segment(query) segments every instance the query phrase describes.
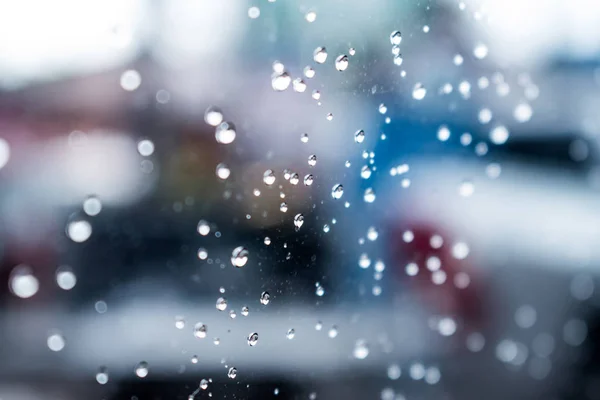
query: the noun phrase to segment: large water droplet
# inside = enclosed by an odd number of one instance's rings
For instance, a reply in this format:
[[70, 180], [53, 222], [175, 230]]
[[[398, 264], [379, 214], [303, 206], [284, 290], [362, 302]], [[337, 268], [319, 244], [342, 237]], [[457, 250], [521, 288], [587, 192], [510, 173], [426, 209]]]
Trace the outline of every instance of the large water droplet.
[[248, 345], [252, 347], [256, 345], [258, 341], [258, 333], [254, 332], [247, 337], [247, 339]]
[[271, 169], [269, 169], [265, 171], [263, 175], [263, 182], [268, 186], [269, 186], [273, 185], [276, 180], [276, 177], [274, 173]]
[[89, 196], [84, 200], [83, 207], [84, 212], [89, 216], [95, 216], [99, 214], [101, 212], [102, 208], [102, 204], [98, 197], [94, 196]]
[[337, 57], [335, 61], [335, 66], [338, 71], [345, 71], [347, 68], [349, 64], [348, 57], [345, 55], [341, 55]]
[[364, 359], [368, 356], [369, 352], [369, 349], [366, 342], [364, 340], [360, 340], [356, 342], [355, 347], [353, 351], [353, 355], [356, 359], [360, 359], [360, 360]]
[[416, 83], [413, 89], [412, 95], [414, 99], [418, 100], [422, 100], [426, 95], [427, 91], [421, 83]]
[[205, 111], [204, 115], [204, 119], [207, 124], [215, 127], [219, 125], [219, 124], [223, 122], [223, 115], [222, 111], [218, 108], [213, 106], [209, 106]]
[[81, 219], [76, 218], [69, 222], [66, 229], [67, 236], [74, 242], [79, 243], [86, 242], [84, 241], [88, 240], [92, 233], [92, 226], [88, 221]]
[[369, 188], [365, 190], [364, 195], [363, 197], [365, 202], [369, 203], [373, 203], [375, 201], [376, 197], [374, 190], [371, 188]]
[[320, 64], [322, 64], [326, 61], [327, 57], [327, 52], [325, 47], [318, 47], [314, 50], [313, 55], [313, 57], [314, 61]]
[[216, 308], [220, 311], [225, 311], [227, 307], [227, 301], [225, 298], [221, 297], [219, 297], [216, 302]]
[[303, 71], [305, 76], [305, 77], [310, 79], [314, 77], [316, 73], [316, 71], [310, 66], [306, 66]]
[[396, 30], [397, 31], [393, 31], [390, 35], [390, 41], [392, 45], [398, 45], [401, 43], [402, 39], [401, 32]]
[[25, 265], [18, 265], [11, 271], [9, 279], [9, 288], [14, 295], [21, 298], [30, 298], [38, 292], [39, 288], [39, 280], [34, 276], [30, 267]]
[[47, 340], [47, 344], [48, 348], [52, 351], [57, 352], [61, 351], [65, 346], [65, 342], [64, 337], [60, 334], [57, 333], [50, 335]]
[[507, 141], [509, 137], [509, 133], [508, 129], [504, 126], [500, 125], [495, 127], [490, 131], [490, 139], [494, 144], [499, 145], [503, 144]]
[[486, 57], [488, 54], [488, 49], [486, 45], [482, 43], [478, 43], [475, 47], [473, 51], [474, 56], [478, 59], [482, 59]]
[[307, 174], [304, 178], [304, 185], [307, 186], [311, 186], [313, 184], [314, 180], [314, 176], [311, 174]]
[[260, 296], [260, 303], [264, 305], [265, 305], [269, 304], [270, 300], [270, 295], [267, 291], [263, 291]]
[[144, 378], [148, 376], [149, 370], [148, 365], [144, 360], [137, 365], [135, 369], [135, 374], [140, 378]]
[[200, 322], [194, 326], [194, 336], [201, 339], [205, 338], [207, 335], [207, 326], [204, 324]]
[[334, 199], [339, 199], [343, 196], [344, 190], [342, 185], [341, 184], [337, 184], [333, 186], [331, 194]]
[[528, 121], [532, 118], [533, 111], [531, 107], [528, 103], [519, 103], [514, 110], [513, 115], [516, 121], [523, 123]]
[[216, 167], [216, 175], [219, 179], [224, 180], [225, 180], [229, 177], [231, 172], [229, 168], [226, 164], [222, 163], [219, 163]]
[[248, 260], [249, 253], [247, 249], [246, 248], [242, 246], [238, 246], [232, 251], [231, 262], [233, 266], [240, 268], [246, 265], [246, 264]]
[[278, 73], [276, 72], [272, 74], [271, 78], [272, 88], [276, 91], [283, 91], [287, 89], [291, 83], [292, 79], [288, 73], [284, 71], [285, 72]]
[[223, 144], [230, 144], [235, 140], [236, 136], [236, 130], [234, 124], [230, 122], [223, 122], [218, 125], [215, 131], [215, 137], [217, 142]]
[[294, 218], [294, 224], [297, 229], [301, 228], [304, 222], [304, 218], [303, 214], [299, 213]]
[[77, 279], [70, 267], [66, 266], [62, 266], [57, 269], [56, 274], [56, 280], [57, 284], [61, 289], [66, 290], [70, 290], [76, 285]]
[[306, 83], [300, 78], [296, 78], [293, 82], [293, 88], [295, 92], [301, 93], [305, 92], [305, 91], [307, 87]]
[[106, 367], [100, 367], [96, 375], [96, 380], [99, 384], [104, 385], [109, 382], [109, 378], [108, 371]]
[[205, 236], [209, 234], [210, 232], [210, 226], [207, 221], [203, 220], [201, 220], [198, 222], [197, 229], [198, 233], [203, 236]]

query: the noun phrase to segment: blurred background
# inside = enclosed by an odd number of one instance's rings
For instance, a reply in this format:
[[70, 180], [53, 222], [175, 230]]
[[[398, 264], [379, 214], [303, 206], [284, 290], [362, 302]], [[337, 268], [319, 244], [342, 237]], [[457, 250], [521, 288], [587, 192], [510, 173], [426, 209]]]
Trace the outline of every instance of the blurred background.
[[97, 0], [0, 1], [0, 270], [4, 284], [0, 292], [0, 399], [8, 399], [364, 399], [600, 399], [600, 255], [600, 165], [598, 155], [600, 128], [600, 3], [593, 0], [435, 0], [420, 2], [405, 0], [251, 0]]

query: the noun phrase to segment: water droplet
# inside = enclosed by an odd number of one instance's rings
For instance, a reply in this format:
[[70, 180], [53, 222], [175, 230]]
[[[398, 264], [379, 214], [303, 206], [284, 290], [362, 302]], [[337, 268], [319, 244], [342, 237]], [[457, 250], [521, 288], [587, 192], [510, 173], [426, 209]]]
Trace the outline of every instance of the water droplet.
[[296, 92], [301, 93], [305, 92], [305, 91], [307, 87], [306, 83], [300, 78], [296, 78], [293, 82], [293, 90]]
[[231, 172], [229, 168], [226, 164], [222, 163], [219, 163], [216, 167], [216, 175], [219, 179], [224, 180], [225, 180], [229, 177]]
[[260, 296], [260, 302], [262, 305], [266, 305], [269, 304], [271, 295], [266, 291], [263, 291]]
[[273, 171], [274, 170], [268, 169], [264, 172], [263, 177], [263, 182], [268, 186], [270, 186], [274, 184], [276, 180], [276, 177]]
[[481, 43], [480, 43], [476, 45], [473, 51], [474, 56], [478, 59], [482, 59], [486, 57], [488, 54], [488, 50], [487, 46]]
[[256, 345], [258, 341], [258, 333], [254, 332], [247, 337], [247, 339], [248, 345], [252, 347]]
[[493, 114], [489, 108], [484, 108], [479, 111], [478, 115], [478, 119], [481, 124], [486, 124], [490, 122]]
[[327, 57], [327, 52], [325, 47], [318, 47], [314, 50], [313, 55], [313, 57], [314, 61], [320, 64], [322, 64], [326, 61]]
[[299, 182], [299, 175], [296, 173], [292, 173], [289, 178], [289, 182], [293, 185], [297, 185]]
[[315, 291], [316, 295], [320, 297], [324, 296], [325, 292], [325, 289], [319, 284], [318, 284]]
[[333, 339], [333, 338], [337, 337], [338, 333], [338, 330], [336, 326], [332, 326], [328, 332], [328, 337]]
[[306, 78], [310, 79], [314, 77], [316, 73], [316, 71], [310, 66], [306, 66], [303, 71]]
[[94, 196], [89, 196], [84, 200], [83, 207], [84, 212], [89, 216], [95, 216], [99, 214], [101, 212], [102, 208], [102, 204], [98, 197]]
[[324, 224], [323, 229], [324, 232], [327, 233], [330, 231], [330, 226], [328, 224]]
[[107, 367], [100, 367], [96, 375], [96, 380], [99, 384], [104, 385], [107, 383], [108, 383], [109, 379], [108, 370], [105, 368]]
[[311, 23], [315, 21], [317, 16], [316, 12], [312, 11], [310, 11], [306, 13], [305, 18], [309, 23]]
[[[249, 308], [247, 306], [243, 306], [241, 310], [241, 315], [245, 317], [249, 315]], [[262, 301], [261, 302], [262, 304]]]
[[14, 295], [21, 298], [30, 298], [38, 292], [39, 288], [39, 280], [34, 276], [30, 267], [25, 265], [18, 265], [11, 271], [9, 279], [9, 288]]
[[134, 70], [127, 70], [121, 75], [120, 80], [120, 84], [123, 89], [127, 91], [134, 91], [140, 86], [142, 81], [141, 76], [138, 71]]
[[149, 372], [148, 364], [146, 362], [142, 361], [137, 365], [135, 369], [135, 374], [140, 378], [146, 378]]
[[213, 344], [217, 346], [220, 345], [220, 339], [217, 337], [216, 336], [213, 340]]
[[254, 19], [258, 18], [260, 15], [260, 9], [257, 7], [253, 6], [248, 9], [248, 14], [249, 18]]
[[75, 218], [68, 223], [66, 231], [67, 235], [73, 242], [80, 243], [84, 242], [89, 239], [92, 233], [92, 228], [91, 224], [87, 221], [79, 218]]
[[317, 156], [313, 154], [308, 157], [308, 165], [312, 167], [316, 165], [317, 161]]
[[372, 172], [371, 168], [367, 165], [366, 165], [361, 168], [361, 172], [360, 174], [362, 179], [369, 179], [371, 176]]
[[463, 181], [459, 187], [459, 194], [464, 197], [469, 197], [473, 195], [474, 191], [474, 185], [472, 182], [468, 181]]
[[360, 267], [364, 269], [368, 268], [371, 264], [371, 260], [367, 254], [366, 253], [362, 253], [359, 258], [359, 259], [358, 263]]
[[333, 115], [332, 113], [328, 113], [326, 116], [326, 118], [329, 122], [330, 121], [333, 119]]
[[203, 220], [201, 220], [198, 222], [197, 229], [198, 233], [203, 236], [205, 236], [209, 234], [210, 232], [210, 226], [207, 221]]
[[295, 336], [295, 330], [292, 328], [288, 330], [286, 334], [286, 338], [289, 340], [292, 340]]
[[397, 31], [393, 31], [390, 35], [390, 41], [392, 45], [398, 45], [401, 43], [402, 39], [401, 32], [396, 30]]
[[396, 364], [392, 364], [388, 367], [387, 372], [387, 374], [388, 378], [392, 380], [396, 380], [400, 378], [401, 374], [401, 368]]
[[139, 141], [137, 147], [139, 154], [145, 157], [152, 155], [155, 149], [154, 144], [151, 140], [147, 139], [144, 139]]
[[457, 66], [458, 66], [462, 65], [464, 60], [461, 54], [456, 54], [453, 59], [453, 63]]
[[313, 184], [314, 180], [314, 176], [311, 174], [307, 174], [304, 178], [304, 185], [307, 186], [311, 186]]
[[215, 127], [222, 123], [224, 118], [223, 115], [222, 111], [218, 108], [213, 106], [209, 106], [205, 111], [204, 115], [204, 119], [207, 124]]
[[463, 242], [456, 242], [452, 247], [452, 256], [457, 259], [461, 259], [459, 260], [465, 259], [468, 255], [470, 250], [467, 244]]
[[48, 348], [52, 351], [57, 352], [61, 351], [65, 346], [65, 341], [63, 336], [57, 333], [50, 335], [47, 340], [47, 344]]
[[355, 345], [353, 352], [353, 356], [357, 359], [361, 360], [366, 358], [367, 357], [369, 353], [369, 349], [366, 342], [363, 340], [358, 340]]
[[531, 118], [533, 113], [532, 109], [530, 105], [526, 103], [519, 103], [514, 110], [513, 115], [516, 121], [520, 122], [521, 123], [528, 122]]
[[403, 63], [403, 59], [401, 55], [400, 54], [395, 56], [394, 55], [393, 61], [396, 66], [401, 66]]
[[332, 189], [331, 194], [334, 199], [339, 199], [343, 196], [344, 190], [342, 185], [340, 184], [335, 184]]
[[398, 46], [393, 46], [391, 51], [394, 56], [399, 56], [401, 51], [400, 47]]
[[175, 319], [175, 327], [180, 330], [184, 329], [185, 327], [185, 321], [184, 317], [180, 316], [177, 316]]
[[237, 369], [234, 367], [230, 367], [228, 371], [228, 374], [227, 374], [230, 379], [235, 379], [237, 375]]
[[216, 308], [220, 311], [225, 311], [227, 307], [227, 301], [225, 298], [221, 297], [219, 297], [216, 302]]
[[365, 190], [363, 198], [365, 202], [369, 203], [373, 203], [375, 201], [376, 197], [374, 190], [371, 188], [369, 188]]
[[66, 266], [62, 266], [57, 269], [56, 274], [56, 280], [57, 284], [61, 289], [66, 290], [70, 290], [76, 285], [77, 279], [70, 267]]
[[508, 129], [504, 126], [500, 125], [495, 127], [490, 131], [490, 139], [493, 143], [497, 145], [501, 145], [505, 143], [508, 139], [509, 137], [509, 133]]
[[428, 33], [430, 31], [430, 27], [428, 25], [424, 25], [426, 26], [423, 26], [423, 31], [424, 33]]
[[371, 227], [368, 228], [367, 233], [367, 239], [369, 239], [371, 241], [375, 241], [378, 237], [379, 234], [376, 228], [371, 226]]
[[291, 83], [292, 79], [288, 73], [284, 71], [285, 72], [278, 73], [276, 72], [272, 74], [271, 78], [272, 88], [276, 91], [284, 91], [288, 88]]
[[304, 218], [303, 214], [299, 213], [294, 218], [294, 224], [297, 229], [301, 228], [304, 222]]
[[205, 390], [208, 388], [208, 380], [204, 379], [203, 378], [200, 382], [200, 386], [199, 384], [200, 389]]
[[427, 91], [421, 83], [416, 83], [413, 89], [412, 95], [414, 99], [418, 100], [422, 100], [426, 95]]
[[283, 212], [287, 212], [288, 208], [288, 206], [286, 202], [282, 202], [280, 205], [280, 211]]
[[309, 137], [307, 133], [305, 133], [301, 135], [301, 140], [303, 143], [307, 143], [309, 141]]
[[354, 56], [356, 53], [356, 52], [355, 48], [350, 48], [349, 50], [349, 54], [350, 56]]
[[204, 324], [200, 322], [194, 326], [194, 336], [201, 339], [205, 338], [207, 335], [207, 326]]
[[207, 250], [204, 248], [199, 248], [197, 254], [198, 258], [201, 260], [206, 260], [208, 256]]
[[387, 106], [386, 108], [385, 104], [381, 103], [378, 108], [378, 110], [380, 113], [381, 114], [385, 114], [387, 111]]
[[235, 140], [236, 136], [236, 130], [234, 124], [230, 122], [223, 122], [217, 126], [215, 132], [215, 137], [217, 142], [223, 144], [230, 144]]
[[363, 142], [365, 138], [365, 134], [364, 130], [357, 130], [354, 135], [354, 141], [357, 143], [363, 143]]
[[313, 90], [312, 94], [312, 98], [316, 100], [319, 100], [321, 97], [321, 93], [317, 90]]
[[468, 133], [463, 133], [460, 137], [460, 143], [464, 146], [468, 146], [472, 141], [472, 136]]
[[341, 55], [337, 57], [335, 61], [335, 66], [338, 71], [345, 71], [347, 68], [349, 64], [348, 57], [345, 55]]
[[448, 317], [444, 317], [439, 320], [437, 328], [438, 328], [439, 333], [443, 336], [449, 336], [453, 335], [456, 331], [457, 325], [456, 327], [456, 323], [452, 318]]
[[190, 360], [192, 364], [197, 364], [199, 360], [198, 358], [199, 357], [195, 355], [193, 356], [192, 356], [191, 360]]
[[242, 246], [238, 246], [232, 251], [231, 260], [232, 265], [239, 268], [245, 266], [248, 260], [249, 253], [247, 249], [246, 248]]

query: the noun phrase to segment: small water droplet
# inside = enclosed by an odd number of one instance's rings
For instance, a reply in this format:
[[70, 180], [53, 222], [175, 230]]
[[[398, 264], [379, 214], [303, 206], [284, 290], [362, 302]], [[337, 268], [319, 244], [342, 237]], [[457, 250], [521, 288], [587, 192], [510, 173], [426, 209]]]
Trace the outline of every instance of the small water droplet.
[[225, 311], [227, 307], [227, 301], [225, 298], [221, 297], [219, 297], [216, 302], [216, 308], [220, 311]]
[[47, 338], [47, 344], [48, 348], [52, 351], [57, 352], [61, 351], [65, 346], [65, 341], [64, 337], [60, 334], [58, 333], [54, 333]]
[[469, 197], [473, 195], [475, 189], [474, 184], [470, 181], [464, 181], [460, 184], [459, 189], [459, 194], [464, 197]]
[[206, 379], [202, 379], [199, 386], [202, 390], [206, 390], [208, 387], [208, 381]]
[[247, 337], [247, 339], [248, 345], [252, 347], [256, 345], [258, 341], [258, 333], [254, 332]]
[[312, 94], [312, 98], [316, 100], [319, 100], [321, 97], [321, 93], [317, 90], [313, 90]]
[[264, 172], [263, 177], [263, 182], [268, 186], [270, 186], [274, 184], [276, 180], [276, 178], [275, 174], [272, 169], [268, 169]]
[[508, 129], [504, 126], [500, 125], [495, 127], [490, 131], [490, 139], [493, 143], [497, 145], [501, 145], [505, 143], [508, 139], [509, 137], [509, 133]]
[[198, 233], [203, 236], [207, 236], [210, 232], [210, 226], [207, 221], [203, 220], [201, 220], [198, 222], [197, 229]]
[[224, 117], [222, 111], [218, 108], [213, 106], [209, 106], [205, 111], [204, 115], [204, 119], [207, 124], [215, 127], [222, 123]]
[[321, 321], [318, 321], [315, 326], [315, 329], [318, 331], [322, 330], [323, 325]]
[[77, 278], [69, 266], [60, 266], [56, 272], [56, 282], [59, 287], [64, 290], [69, 290], [73, 289], [77, 282]]
[[248, 9], [248, 14], [249, 18], [254, 19], [258, 18], [260, 15], [260, 10], [258, 7], [254, 6], [253, 6]]
[[[241, 310], [241, 315], [245, 317], [249, 315], [249, 308], [247, 306], [243, 306]], [[262, 304], [262, 301], [261, 302]]]
[[438, 128], [437, 135], [438, 140], [442, 141], [443, 142], [447, 141], [450, 138], [451, 134], [451, 133], [449, 129], [446, 125], [443, 125]]
[[317, 296], [321, 297], [325, 294], [325, 290], [319, 283], [316, 288], [315, 292]]
[[304, 218], [303, 214], [299, 213], [294, 218], [294, 224], [297, 229], [301, 228], [304, 222]]
[[38, 292], [39, 288], [39, 281], [33, 274], [32, 270], [29, 266], [23, 265], [18, 265], [11, 271], [9, 279], [9, 288], [14, 295], [21, 298], [30, 298]]
[[386, 108], [385, 104], [381, 103], [378, 108], [379, 113], [381, 114], [385, 114], [387, 111], [387, 106]]
[[288, 206], [286, 202], [282, 202], [280, 205], [280, 211], [283, 212], [287, 212], [288, 208]]
[[457, 54], [453, 57], [453, 63], [457, 66], [458, 66], [462, 65], [464, 60], [462, 56], [463, 55]]
[[326, 60], [328, 55], [325, 47], [318, 47], [314, 50], [313, 55], [313, 57], [314, 61], [320, 64], [323, 64]]
[[356, 52], [355, 48], [350, 48], [349, 50], [349, 54], [350, 56], [354, 56], [356, 53]]
[[249, 253], [247, 249], [246, 248], [242, 246], [238, 246], [232, 251], [231, 260], [232, 265], [239, 268], [245, 266], [248, 260]]
[[305, 19], [310, 23], [314, 22], [315, 21], [317, 16], [316, 12], [312, 11], [310, 11], [305, 14]]
[[138, 364], [135, 369], [135, 374], [140, 378], [146, 378], [149, 372], [148, 364], [144, 361], [143, 361], [139, 363]]
[[338, 330], [336, 326], [335, 325], [331, 327], [328, 332], [328, 337], [333, 339], [333, 338], [337, 337], [338, 333]]
[[235, 379], [237, 375], [237, 369], [234, 367], [230, 367], [228, 371], [228, 374], [227, 374], [230, 379]]
[[288, 340], [292, 340], [295, 336], [295, 330], [292, 328], [287, 331], [286, 336]]
[[340, 184], [335, 184], [332, 189], [331, 194], [334, 199], [339, 199], [343, 196], [344, 190], [342, 185]]
[[401, 32], [396, 30], [397, 31], [393, 31], [390, 35], [390, 41], [392, 45], [398, 45], [401, 43], [402, 39]]
[[199, 357], [195, 355], [193, 356], [192, 356], [191, 360], [190, 360], [192, 364], [197, 364], [199, 360], [198, 358]]
[[232, 143], [235, 139], [237, 134], [236, 135], [236, 130], [234, 124], [230, 122], [223, 122], [217, 126], [215, 132], [215, 137], [217, 142], [223, 144], [228, 144]]
[[371, 241], [375, 241], [378, 237], [379, 234], [376, 228], [372, 226], [368, 228], [367, 233], [367, 239], [369, 239]]
[[205, 338], [207, 335], [207, 326], [204, 324], [200, 322], [194, 326], [194, 336], [201, 339]]
[[372, 172], [371, 168], [367, 165], [366, 165], [361, 168], [361, 172], [360, 174], [362, 179], [369, 179], [371, 176]]
[[412, 95], [414, 99], [418, 100], [422, 100], [426, 95], [427, 91], [421, 83], [416, 83], [413, 89]]
[[335, 66], [338, 71], [345, 71], [347, 68], [349, 64], [348, 57], [345, 55], [341, 55], [337, 57], [335, 61]]
[[291, 83], [292, 79], [288, 73], [284, 71], [280, 73], [274, 72], [271, 77], [272, 88], [276, 91], [284, 91], [288, 88]]
[[305, 91], [307, 87], [306, 83], [300, 78], [296, 78], [293, 82], [293, 90], [296, 92], [301, 93], [305, 92]]
[[306, 78], [310, 79], [314, 77], [316, 73], [316, 71], [310, 66], [306, 66], [303, 71]]
[[527, 122], [531, 119], [533, 112], [531, 106], [527, 103], [519, 103], [515, 108], [513, 114], [514, 117], [517, 122], [523, 123]]
[[68, 237], [74, 242], [79, 243], [86, 242], [84, 241], [88, 240], [92, 233], [92, 228], [91, 224], [87, 221], [79, 218], [73, 218], [67, 225], [66, 232]]
[[263, 291], [260, 296], [260, 302], [262, 305], [266, 305], [269, 304], [271, 295], [266, 291]]
[[330, 121], [333, 119], [333, 115], [332, 113], [328, 113], [326, 116], [326, 118], [329, 122]]
[[307, 186], [311, 186], [313, 184], [314, 180], [314, 176], [311, 174], [307, 174], [304, 178], [304, 185]]
[[208, 256], [207, 250], [204, 248], [199, 248], [197, 254], [198, 258], [201, 260], [206, 260]]
[[401, 55], [400, 54], [395, 56], [394, 55], [393, 61], [396, 66], [401, 66], [403, 63], [403, 59]]
[[363, 142], [365, 138], [365, 134], [364, 130], [357, 130], [354, 135], [354, 141], [357, 143], [363, 143]]
[[369, 188], [365, 190], [363, 198], [365, 202], [369, 203], [373, 203], [375, 201], [376, 197], [374, 190], [371, 188]]
[[475, 47], [473, 51], [474, 56], [478, 59], [482, 59], [486, 57], [488, 54], [488, 49], [486, 45], [482, 43], [478, 43]]
[[292, 173], [289, 178], [289, 180], [290, 184], [295, 185], [297, 185], [298, 184], [300, 179], [299, 180], [299, 175], [296, 173]]
[[355, 345], [355, 347], [353, 351], [353, 355], [356, 359], [360, 359], [360, 360], [364, 359], [368, 356], [369, 352], [369, 349], [366, 342], [363, 340], [358, 340]]
[[303, 143], [307, 143], [309, 140], [309, 135], [306, 133], [305, 133], [301, 135], [301, 140]]
[[308, 157], [308, 165], [312, 167], [316, 165], [317, 161], [317, 156], [313, 154]]
[[226, 164], [222, 163], [219, 163], [216, 167], [216, 175], [219, 179], [224, 180], [225, 180], [229, 177], [231, 172], [229, 168]]
[[109, 378], [108, 371], [106, 367], [100, 367], [96, 375], [96, 380], [99, 384], [104, 385], [109, 382]]

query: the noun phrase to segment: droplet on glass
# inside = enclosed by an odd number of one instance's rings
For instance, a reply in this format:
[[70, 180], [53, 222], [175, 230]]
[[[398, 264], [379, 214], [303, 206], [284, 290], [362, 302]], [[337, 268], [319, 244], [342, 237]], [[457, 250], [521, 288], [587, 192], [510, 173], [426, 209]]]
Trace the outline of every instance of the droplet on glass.
[[175, 327], [180, 330], [184, 329], [185, 327], [185, 321], [184, 317], [180, 316], [176, 316], [175, 321]]
[[296, 78], [293, 82], [293, 90], [296, 92], [301, 93], [305, 92], [305, 91], [307, 87], [306, 83], [300, 78]]
[[527, 103], [519, 103], [515, 108], [513, 114], [514, 117], [517, 122], [523, 123], [527, 122], [531, 119], [533, 112], [531, 106]]
[[317, 161], [317, 156], [313, 154], [308, 157], [308, 165], [312, 167], [316, 165]]
[[305, 14], [305, 19], [310, 23], [314, 22], [316, 19], [317, 15], [315, 11], [310, 11]]
[[221, 311], [225, 311], [227, 307], [227, 301], [225, 298], [221, 297], [219, 297], [216, 302], [216, 306], [217, 310]]
[[201, 339], [205, 338], [207, 335], [207, 326], [204, 324], [200, 322], [194, 326], [194, 336]]
[[307, 143], [309, 141], [309, 137], [307, 133], [305, 133], [301, 135], [301, 140], [303, 143]]
[[367, 165], [366, 165], [361, 168], [361, 172], [360, 174], [362, 179], [369, 179], [371, 176], [372, 172], [371, 168]]
[[240, 268], [245, 266], [248, 260], [249, 254], [248, 250], [244, 247], [242, 246], [238, 246], [232, 251], [231, 260], [232, 265], [236, 267]]
[[109, 378], [108, 371], [106, 367], [100, 367], [96, 375], [96, 380], [100, 385], [104, 385], [109, 382]]
[[437, 135], [438, 140], [442, 141], [442, 142], [446, 141], [450, 138], [451, 134], [450, 130], [449, 129], [446, 125], [443, 125], [438, 128]]
[[376, 197], [374, 190], [371, 188], [369, 188], [365, 190], [363, 197], [364, 201], [368, 203], [372, 203], [375, 201]]
[[347, 68], [349, 64], [348, 57], [345, 55], [341, 55], [337, 57], [335, 61], [335, 66], [338, 71], [345, 71]]
[[299, 180], [299, 175], [296, 173], [292, 173], [289, 178], [289, 180], [290, 184], [295, 185], [297, 185], [298, 184], [300, 179]]
[[203, 236], [205, 236], [209, 234], [210, 232], [210, 226], [207, 221], [203, 220], [201, 220], [198, 222], [197, 229], [198, 233]]
[[260, 15], [260, 10], [258, 7], [254, 6], [253, 6], [248, 9], [248, 14], [249, 18], [254, 19], [258, 18]]
[[286, 334], [286, 338], [289, 340], [293, 339], [295, 336], [295, 330], [292, 328], [288, 330]]
[[9, 288], [14, 295], [21, 298], [30, 298], [38, 292], [39, 288], [39, 281], [33, 274], [32, 270], [29, 266], [23, 265], [18, 265], [11, 271], [9, 279]]
[[230, 379], [235, 379], [237, 375], [237, 369], [234, 367], [230, 367], [228, 371], [228, 374], [227, 374]]
[[303, 214], [299, 213], [294, 218], [294, 224], [297, 229], [301, 228], [304, 222], [304, 218]]
[[135, 369], [135, 374], [140, 378], [146, 378], [149, 372], [148, 364], [146, 362], [142, 361], [137, 365]]
[[258, 341], [258, 333], [254, 332], [247, 337], [247, 339], [248, 345], [252, 347], [256, 345]]
[[204, 115], [204, 119], [207, 124], [215, 127], [222, 123], [223, 121], [223, 115], [222, 111], [218, 108], [213, 106], [209, 106], [205, 111]]
[[245, 317], [249, 315], [249, 308], [247, 306], [243, 306], [241, 310], [241, 315]]
[[134, 70], [127, 70], [120, 76], [120, 84], [123, 89], [127, 91], [134, 91], [140, 86], [142, 81], [141, 76], [138, 71]]
[[313, 184], [314, 180], [314, 176], [311, 174], [306, 174], [304, 178], [304, 185], [307, 186], [311, 186]]
[[209, 384], [208, 380], [204, 379], [203, 378], [200, 382], [200, 386], [199, 384], [200, 389], [205, 390], [208, 388], [208, 382]]
[[282, 202], [280, 205], [280, 211], [283, 212], [287, 212], [288, 208], [288, 206], [286, 202]]
[[204, 248], [199, 248], [197, 252], [197, 255], [200, 260], [206, 260], [208, 256], [207, 250]]
[[102, 204], [98, 197], [91, 195], [93, 196], [89, 196], [84, 200], [83, 207], [84, 212], [89, 216], [95, 216], [99, 214], [101, 212], [102, 208]]
[[350, 56], [354, 56], [356, 53], [356, 52], [355, 48], [350, 48], [349, 50], [349, 54]]
[[315, 76], [316, 72], [311, 66], [306, 66], [303, 71], [304, 72], [304, 76], [309, 79], [313, 78]]
[[224, 180], [225, 180], [229, 177], [231, 172], [229, 168], [226, 164], [222, 163], [219, 163], [216, 167], [216, 175], [219, 179]]
[[54, 333], [47, 338], [47, 344], [48, 348], [52, 351], [57, 352], [61, 351], [65, 346], [65, 342], [64, 337], [60, 334], [58, 333]]
[[215, 137], [217, 142], [223, 144], [228, 144], [232, 143], [235, 139], [237, 134], [234, 124], [230, 122], [223, 122], [217, 126], [215, 132]]
[[70, 290], [76, 285], [77, 279], [70, 267], [66, 266], [62, 266], [57, 269], [56, 274], [56, 282], [59, 287], [64, 290]]
[[270, 300], [270, 295], [267, 291], [263, 291], [260, 296], [260, 302], [262, 305], [266, 305], [269, 304]]
[[314, 50], [313, 55], [313, 57], [314, 61], [320, 64], [323, 64], [326, 60], [328, 55], [325, 47], [318, 47]]
[[478, 59], [481, 59], [485, 58], [488, 54], [488, 50], [487, 46], [482, 43], [478, 43], [475, 47], [473, 51], [474, 56]]
[[263, 173], [263, 182], [268, 186], [270, 186], [274, 184], [276, 180], [276, 177], [273, 171], [274, 170], [268, 169]]
[[367, 357], [369, 353], [369, 349], [366, 342], [363, 340], [358, 340], [355, 345], [353, 352], [353, 356], [357, 359], [361, 360], [366, 358]]
[[417, 100], [422, 100], [426, 95], [427, 91], [421, 83], [417, 83], [414, 87], [412, 93], [413, 98]]
[[401, 43], [402, 39], [401, 32], [396, 30], [397, 31], [393, 31], [390, 35], [390, 41], [392, 45], [398, 45]]
[[286, 71], [279, 73], [276, 72], [272, 74], [271, 78], [272, 88], [276, 91], [284, 91], [288, 88], [292, 81], [291, 77]]
[[313, 90], [312, 94], [312, 98], [316, 100], [319, 100], [321, 97], [321, 93], [317, 90]]
[[368, 228], [367, 233], [367, 239], [369, 239], [371, 241], [375, 241], [378, 237], [379, 234], [376, 228], [372, 226]]
[[490, 131], [490, 139], [494, 144], [499, 145], [503, 144], [507, 141], [509, 137], [509, 133], [508, 129], [504, 126], [500, 125], [495, 127]]
[[399, 54], [394, 56], [393, 61], [396, 66], [401, 66], [403, 63], [403, 59], [401, 55]]
[[344, 190], [342, 185], [340, 184], [335, 184], [332, 189], [331, 194], [334, 199], [339, 199], [343, 196]]
[[92, 228], [91, 224], [87, 221], [79, 218], [73, 218], [67, 225], [66, 232], [68, 237], [74, 242], [79, 243], [86, 242], [84, 241], [88, 240], [92, 233]]
[[354, 135], [354, 141], [357, 143], [361, 143], [363, 142], [365, 137], [365, 133], [364, 130], [357, 130]]

